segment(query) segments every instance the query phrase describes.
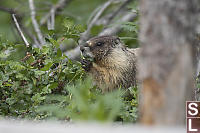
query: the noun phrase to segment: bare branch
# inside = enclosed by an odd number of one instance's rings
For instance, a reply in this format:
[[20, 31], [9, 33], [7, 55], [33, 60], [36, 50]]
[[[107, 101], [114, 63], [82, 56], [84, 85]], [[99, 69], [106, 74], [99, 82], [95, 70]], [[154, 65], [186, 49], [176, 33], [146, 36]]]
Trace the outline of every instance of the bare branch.
[[[115, 25], [109, 28], [103, 30], [99, 35], [99, 36], [106, 35], [116, 35], [121, 29], [121, 28], [120, 24], [115, 24]], [[121, 18], [121, 20], [117, 22], [127, 22], [133, 20], [135, 17], [136, 19], [137, 14], [135, 13], [130, 13]]]
[[[96, 9], [95, 11], [93, 12], [97, 14], [96, 15], [92, 20], [88, 26], [87, 30], [82, 34], [80, 40], [79, 39], [79, 43], [81, 46], [83, 42], [89, 39], [90, 35], [91, 28], [96, 24], [97, 24], [97, 22], [101, 19], [99, 19], [102, 14], [109, 6], [111, 4], [115, 2], [121, 2], [119, 1], [110, 0], [108, 1], [103, 5], [102, 6], [100, 9], [97, 10], [99, 10], [98, 13]], [[113, 13], [108, 16], [110, 17], [105, 18], [104, 25], [106, 25], [110, 24], [113, 19], [118, 13], [122, 11], [122, 9], [126, 7], [132, 0], [124, 0], [122, 4], [116, 11], [112, 12]]]
[[57, 11], [62, 9], [70, 2], [72, 1], [70, 0], [59, 0], [57, 4], [53, 6], [52, 7], [48, 13], [41, 19], [40, 24], [40, 25], [44, 25], [51, 16], [53, 11], [55, 14]]
[[33, 26], [38, 38], [41, 45], [43, 45], [45, 43], [43, 37], [42, 33], [41, 32], [38, 24], [36, 20], [36, 15], [35, 17], [36, 14], [33, 0], [29, 0], [29, 5], [31, 13], [31, 17]]
[[15, 14], [16, 12], [14, 9], [3, 7], [0, 6], [0, 10], [6, 12], [7, 12], [11, 14]]
[[30, 39], [34, 41], [34, 46], [35, 44], [38, 48], [39, 47], [39, 43], [36, 37], [31, 33], [30, 32], [27, 28], [22, 25], [22, 18], [23, 14], [21, 14], [14, 9], [10, 8], [2, 7], [0, 5], [0, 11], [3, 11], [8, 13], [12, 15], [13, 14], [15, 14], [15, 16], [17, 20], [17, 21], [20, 26], [22, 30], [23, 32], [24, 30], [24, 32]]
[[52, 9], [51, 12], [51, 17], [49, 19], [51, 23], [50, 22], [50, 27], [48, 27], [52, 30], [54, 30], [55, 22], [55, 9]]
[[14, 13], [13, 15], [12, 13], [12, 17], [16, 27], [20, 35], [26, 46], [27, 47], [31, 46], [30, 45], [24, 35], [21, 29], [17, 20]]
[[129, 3], [133, 1], [134, 0], [128, 0], [124, 1], [120, 7], [115, 11], [106, 19], [108, 21], [104, 21], [105, 26], [106, 25], [110, 24], [114, 17], [115, 18], [119, 13], [120, 12], [129, 4]]
[[[105, 29], [100, 33], [99, 32], [99, 36], [106, 35], [116, 35], [121, 29], [121, 28], [120, 24], [117, 24], [112, 27]], [[80, 47], [81, 43], [80, 45], [73, 49], [64, 53], [66, 54], [64, 55], [69, 56], [67, 57], [73, 60], [77, 60], [80, 56]], [[128, 14], [121, 18], [120, 21], [120, 22], [124, 22], [131, 21], [135, 18], [136, 18], [137, 14], [135, 13], [128, 13]]]
[[98, 13], [97, 13], [95, 17], [94, 15], [94, 17], [88, 26], [87, 30], [83, 33], [82, 33], [81, 37], [79, 41], [79, 43], [81, 43], [89, 38], [90, 34], [90, 31], [91, 29], [102, 14], [110, 5], [114, 0], [110, 0], [108, 1], [104, 4], [102, 6]]

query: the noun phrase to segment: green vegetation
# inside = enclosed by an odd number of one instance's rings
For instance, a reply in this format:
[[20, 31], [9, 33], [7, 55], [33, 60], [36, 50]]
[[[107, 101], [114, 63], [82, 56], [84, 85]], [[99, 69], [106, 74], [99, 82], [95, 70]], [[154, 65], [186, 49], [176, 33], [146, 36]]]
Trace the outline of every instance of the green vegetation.
[[[46, 44], [40, 49], [31, 46], [27, 48], [22, 41], [19, 41], [19, 36], [16, 40], [9, 27], [7, 30], [6, 27], [0, 33], [8, 33], [12, 35], [8, 37], [5, 35], [0, 36], [0, 116], [5, 117], [11, 117], [24, 118], [34, 120], [42, 120], [47, 119], [71, 121], [80, 120], [89, 120], [103, 122], [123, 121], [124, 122], [136, 122], [137, 118], [138, 95], [137, 88], [130, 88], [126, 90], [120, 88], [115, 91], [104, 94], [101, 93], [100, 89], [93, 85], [92, 80], [85, 73], [79, 61], [70, 60], [68, 57], [63, 54], [59, 46], [64, 42], [68, 44], [66, 48], [73, 48], [80, 38], [80, 36], [86, 29], [86, 22], [89, 17], [89, 13], [83, 16], [77, 15], [88, 6], [88, 12], [93, 10], [98, 4], [102, 4], [102, 1], [98, 0], [95, 2], [91, 0], [86, 0], [91, 2], [90, 5], [86, 5], [81, 8], [74, 9], [81, 0], [77, 0], [71, 4], [65, 13], [70, 11], [73, 16], [67, 15], [58, 15], [56, 18], [55, 30], [48, 30], [43, 27], [41, 28], [43, 33], [45, 33], [45, 38]], [[134, 22], [121, 23], [122, 27], [122, 31], [119, 35], [127, 45], [134, 47], [138, 46], [137, 38], [138, 30], [137, 18]], [[105, 27], [101, 25], [94, 25], [91, 30], [92, 37], [96, 35]], [[24, 21], [27, 27], [30, 26], [30, 19], [25, 16]], [[17, 3], [7, 2], [3, 5], [17, 6]], [[7, 14], [0, 12], [0, 16], [3, 13], [5, 18], [10, 18], [9, 14]], [[40, 12], [39, 17], [41, 16], [42, 12]], [[29, 9], [21, 9], [25, 11]]]
[[[63, 56], [59, 48], [55, 51], [58, 42], [52, 38], [48, 38], [49, 42], [41, 49], [35, 48], [24, 48], [21, 44], [16, 45], [9, 42], [1, 42], [0, 49], [1, 49], [0, 62], [0, 74], [1, 78], [0, 85], [0, 115], [5, 116], [13, 116], [22, 118], [35, 119], [53, 118], [60, 119], [94, 120], [99, 121], [109, 121], [116, 120], [117, 117], [124, 121], [135, 121], [137, 117], [137, 88], [130, 88], [129, 90], [133, 97], [131, 100], [125, 99], [128, 97], [123, 97], [125, 92], [124, 90], [119, 90], [106, 94], [102, 94], [100, 90], [93, 86], [90, 78], [87, 78], [79, 62], [72, 62], [69, 58], [67, 62], [62, 61], [68, 57]], [[23, 54], [27, 53], [27, 55], [22, 59], [18, 49], [24, 49]]]

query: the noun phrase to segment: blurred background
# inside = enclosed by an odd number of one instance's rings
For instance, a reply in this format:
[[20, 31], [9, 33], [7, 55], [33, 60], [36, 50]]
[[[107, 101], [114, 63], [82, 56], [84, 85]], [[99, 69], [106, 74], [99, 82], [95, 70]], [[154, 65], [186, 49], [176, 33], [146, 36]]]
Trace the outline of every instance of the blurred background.
[[[44, 35], [44, 36], [48, 34], [48, 20], [50, 16], [51, 9], [55, 9], [55, 14], [54, 32], [59, 38], [63, 35], [65, 31], [63, 26], [63, 22], [65, 18], [69, 18], [73, 20], [77, 24], [81, 24], [86, 30], [87, 26], [99, 11], [101, 7], [105, 4], [106, 0], [94, 0], [96, 1], [88, 0], [68, 0], [64, 1], [54, 0], [34, 0], [36, 16], [36, 18], [40, 27], [41, 31]], [[133, 23], [129, 23], [122, 21], [120, 23], [120, 19], [129, 12], [137, 12], [137, 3], [139, 2], [133, 1], [128, 1], [128, 2], [121, 0], [116, 0], [106, 6], [106, 8], [100, 15], [96, 21], [93, 25], [91, 29], [91, 36], [95, 36], [99, 34], [103, 29], [110, 27], [119, 23], [122, 27], [121, 33], [117, 33], [117, 35], [128, 38], [123, 38], [127, 43], [128, 41], [127, 45], [132, 45], [132, 47], [137, 47], [137, 32], [138, 28], [137, 21]], [[31, 40], [33, 37], [28, 36], [32, 34], [35, 35], [32, 23], [30, 10], [29, 6], [29, 2], [26, 0], [1, 0], [0, 6], [1, 12], [0, 11], [1, 19], [1, 24], [0, 31], [1, 35], [11, 41], [20, 42], [20, 38], [11, 17], [10, 13], [15, 13], [19, 20], [21, 25], [27, 30], [23, 31], [29, 33], [27, 36], [27, 39]], [[68, 44], [67, 47], [75, 47]], [[129, 25], [133, 26], [135, 27], [130, 27]]]

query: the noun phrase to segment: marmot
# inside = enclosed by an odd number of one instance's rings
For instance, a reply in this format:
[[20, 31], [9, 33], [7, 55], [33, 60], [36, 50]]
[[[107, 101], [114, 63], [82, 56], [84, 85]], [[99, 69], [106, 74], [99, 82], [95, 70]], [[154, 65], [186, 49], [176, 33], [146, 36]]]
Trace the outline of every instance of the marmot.
[[127, 48], [120, 40], [118, 37], [112, 36], [100, 36], [92, 38], [90, 40], [85, 43], [85, 45], [81, 46], [80, 49], [82, 53], [83, 57], [86, 57], [80, 62], [83, 64], [83, 68], [89, 73], [91, 74], [95, 82], [98, 87], [103, 89], [102, 92], [109, 91], [119, 88], [119, 87], [126, 88], [137, 85], [136, 84], [136, 52], [133, 51], [137, 51], [139, 50], [131, 49]]

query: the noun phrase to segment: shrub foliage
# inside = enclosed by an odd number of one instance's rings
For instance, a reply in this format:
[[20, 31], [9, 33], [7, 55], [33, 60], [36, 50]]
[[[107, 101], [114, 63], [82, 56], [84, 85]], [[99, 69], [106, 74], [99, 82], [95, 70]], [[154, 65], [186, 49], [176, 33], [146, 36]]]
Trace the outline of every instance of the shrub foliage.
[[[104, 94], [101, 93], [100, 89], [93, 85], [92, 80], [85, 73], [81, 66], [80, 62], [71, 60], [61, 53], [59, 46], [62, 40], [56, 37], [52, 30], [48, 34], [46, 37], [46, 44], [41, 49], [32, 47], [26, 47], [22, 44], [14, 44], [6, 40], [1, 37], [0, 44], [0, 114], [1, 116], [22, 118], [40, 120], [47, 119], [56, 119], [69, 121], [80, 120], [88, 120], [105, 122], [108, 121], [112, 121], [135, 122], [137, 118], [137, 88], [129, 88], [128, 90], [116, 89], [116, 91]], [[63, 22], [64, 30], [63, 38], [71, 39], [77, 42], [80, 36], [80, 33], [84, 31], [84, 27], [80, 25], [75, 25], [71, 19], [67, 18]], [[131, 97], [125, 96], [128, 92]]]

